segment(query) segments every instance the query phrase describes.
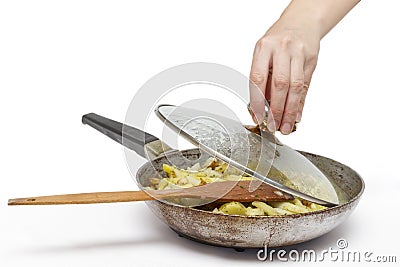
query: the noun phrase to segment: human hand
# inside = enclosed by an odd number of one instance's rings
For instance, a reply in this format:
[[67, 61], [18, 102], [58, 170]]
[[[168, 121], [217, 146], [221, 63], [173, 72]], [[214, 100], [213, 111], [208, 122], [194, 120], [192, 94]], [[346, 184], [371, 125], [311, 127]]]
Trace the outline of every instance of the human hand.
[[320, 39], [319, 29], [310, 23], [305, 18], [304, 23], [300, 15], [293, 17], [287, 16], [277, 21], [257, 43], [254, 52], [250, 76], [250, 81], [255, 84], [250, 85], [250, 108], [254, 114], [253, 118], [259, 125], [265, 117], [265, 100], [269, 101], [270, 107], [267, 123], [268, 129], [273, 132], [279, 130], [284, 134], [288, 134], [292, 132], [295, 123], [301, 120], [305, 99], [310, 82], [317, 63], [319, 49]]

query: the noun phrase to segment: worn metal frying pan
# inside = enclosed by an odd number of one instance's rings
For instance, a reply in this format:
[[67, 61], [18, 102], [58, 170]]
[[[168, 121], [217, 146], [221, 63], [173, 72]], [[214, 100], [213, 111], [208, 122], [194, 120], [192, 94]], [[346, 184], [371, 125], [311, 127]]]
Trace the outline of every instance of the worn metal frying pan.
[[[178, 234], [203, 243], [240, 249], [247, 248], [274, 247], [291, 245], [311, 240], [327, 233], [346, 220], [357, 205], [364, 190], [364, 183], [362, 179], [356, 172], [346, 165], [322, 156], [299, 151], [315, 164], [329, 179], [334, 185], [339, 197], [340, 205], [320, 211], [299, 214], [280, 216], [248, 216], [217, 214], [197, 208], [186, 207], [158, 201], [146, 201], [148, 206], [158, 217]], [[199, 149], [194, 149], [181, 151], [171, 149], [160, 140], [153, 136], [140, 130], [108, 119], [92, 113], [83, 116], [82, 122], [91, 126], [116, 141], [135, 151], [142, 156], [148, 153], [153, 161], [145, 163], [137, 172], [136, 177], [139, 186], [144, 187], [150, 184], [149, 179], [162, 172], [162, 165], [172, 160], [178, 167], [185, 168], [197, 160], [201, 159]], [[183, 156], [191, 161], [184, 160]]]

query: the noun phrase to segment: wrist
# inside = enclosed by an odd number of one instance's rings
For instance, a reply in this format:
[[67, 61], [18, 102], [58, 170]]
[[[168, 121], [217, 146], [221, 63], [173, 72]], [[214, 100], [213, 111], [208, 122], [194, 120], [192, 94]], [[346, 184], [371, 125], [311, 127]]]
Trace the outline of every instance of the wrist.
[[294, 23], [299, 27], [313, 31], [321, 39], [356, 5], [361, 0], [292, 0], [292, 1], [282, 14], [280, 19], [292, 21]]
[[284, 25], [288, 27], [306, 32], [319, 40], [321, 40], [325, 34], [324, 26], [324, 21], [323, 17], [318, 9], [314, 10], [308, 9], [307, 11], [301, 12], [302, 11], [287, 8], [282, 14], [277, 23]]

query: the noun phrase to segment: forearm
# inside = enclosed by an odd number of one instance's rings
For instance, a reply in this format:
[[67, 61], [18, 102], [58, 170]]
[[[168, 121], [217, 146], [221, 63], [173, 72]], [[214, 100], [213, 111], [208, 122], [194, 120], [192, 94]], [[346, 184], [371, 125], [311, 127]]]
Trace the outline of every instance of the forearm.
[[316, 32], [321, 40], [344, 16], [361, 0], [293, 0], [285, 10], [280, 18], [283, 20], [290, 20], [295, 25], [308, 27], [316, 31]]

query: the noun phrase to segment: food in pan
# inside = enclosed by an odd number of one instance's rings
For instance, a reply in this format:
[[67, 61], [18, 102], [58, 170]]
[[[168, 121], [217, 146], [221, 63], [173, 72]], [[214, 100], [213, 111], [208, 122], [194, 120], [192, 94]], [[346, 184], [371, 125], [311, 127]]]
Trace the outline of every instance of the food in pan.
[[[207, 183], [227, 181], [252, 180], [254, 178], [231, 167], [226, 163], [219, 161], [214, 158], [209, 158], [202, 166], [198, 163], [186, 169], [182, 169], [165, 164], [162, 166], [167, 178], [160, 179], [154, 178], [150, 180], [151, 185], [146, 189], [160, 190], [164, 190], [180, 188], [186, 188], [203, 185]], [[293, 201], [275, 202], [264, 202], [256, 201], [249, 203], [232, 202], [226, 203], [214, 208], [211, 212], [223, 214], [231, 214], [253, 216], [260, 216], [264, 215], [271, 216], [286, 215], [310, 212], [325, 209], [326, 207], [300, 199], [295, 197]]]

